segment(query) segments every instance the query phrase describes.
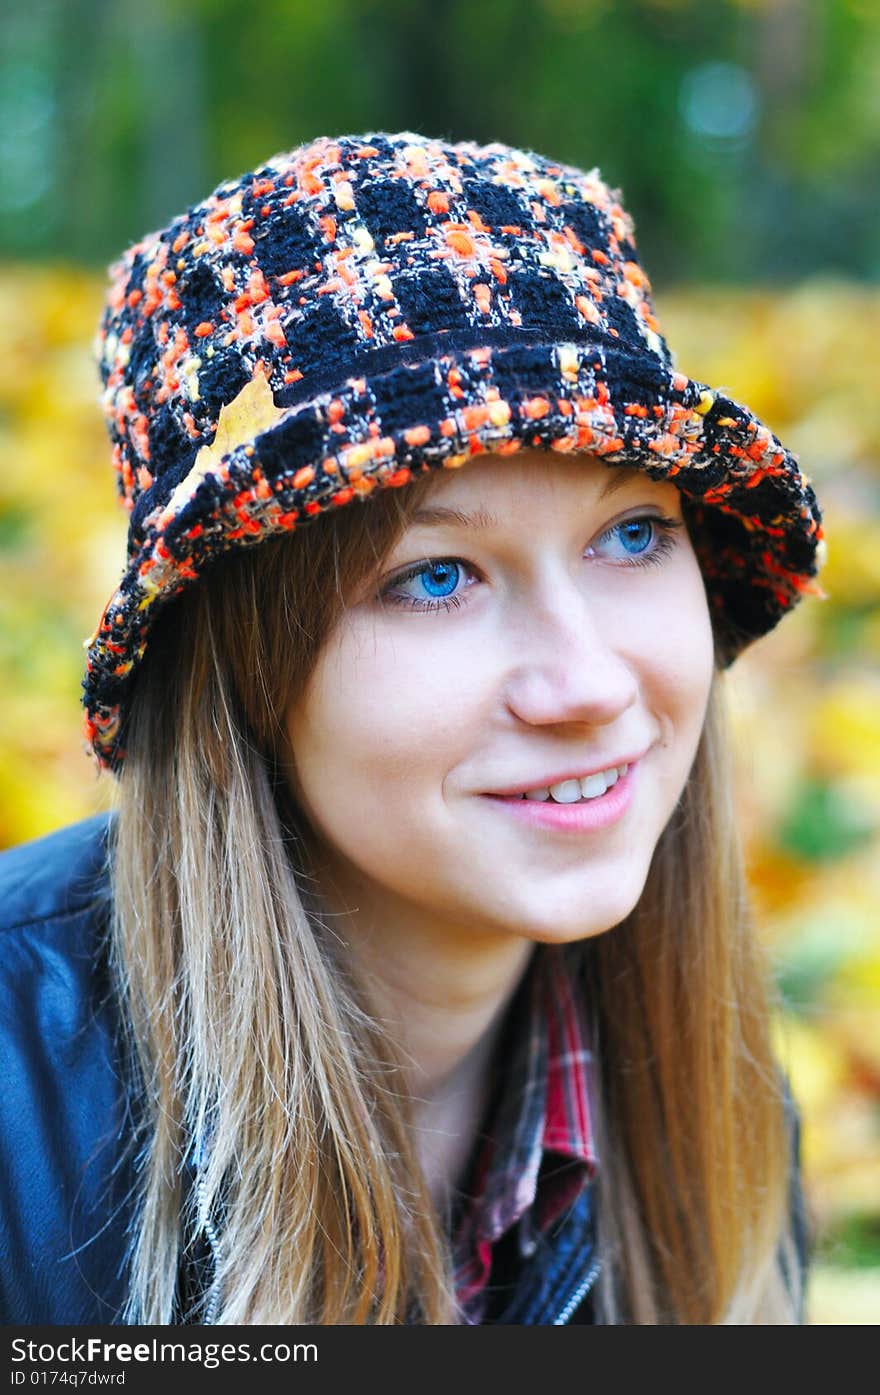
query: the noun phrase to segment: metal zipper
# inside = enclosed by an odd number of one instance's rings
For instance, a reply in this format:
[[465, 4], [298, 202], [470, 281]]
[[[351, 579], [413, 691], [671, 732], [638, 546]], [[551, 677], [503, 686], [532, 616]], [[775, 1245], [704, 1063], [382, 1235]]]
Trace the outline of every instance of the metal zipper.
[[201, 1325], [214, 1325], [219, 1304], [219, 1292], [214, 1288]]
[[197, 1181], [197, 1191], [199, 1215], [202, 1219], [202, 1231], [207, 1239], [212, 1258], [214, 1271], [208, 1304], [202, 1321], [203, 1325], [214, 1325], [219, 1302], [219, 1292], [216, 1285], [216, 1276], [218, 1257], [218, 1246], [215, 1225], [205, 1204], [205, 1181], [204, 1174], [200, 1174]]
[[596, 1259], [578, 1289], [569, 1300], [558, 1317], [554, 1319], [553, 1325], [563, 1325], [568, 1323], [572, 1315], [591, 1288], [601, 1268], [600, 1262]]

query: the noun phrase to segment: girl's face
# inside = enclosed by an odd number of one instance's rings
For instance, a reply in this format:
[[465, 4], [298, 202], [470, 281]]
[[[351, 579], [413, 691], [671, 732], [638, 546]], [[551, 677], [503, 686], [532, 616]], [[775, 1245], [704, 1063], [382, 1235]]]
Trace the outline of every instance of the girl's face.
[[[377, 925], [426, 928], [466, 940], [514, 935], [531, 941], [568, 942], [606, 931], [628, 915], [642, 892], [657, 841], [682, 793], [698, 745], [713, 673], [713, 644], [703, 580], [681, 514], [679, 490], [632, 468], [608, 467], [597, 458], [525, 450], [515, 456], [482, 456], [439, 478], [375, 578], [359, 588], [325, 644], [305, 694], [287, 710], [291, 787], [317, 838], [323, 872], [347, 906]], [[584, 799], [582, 786], [558, 783], [623, 764], [631, 768], [601, 799]], [[510, 792], [550, 787], [564, 801], [514, 798]]]

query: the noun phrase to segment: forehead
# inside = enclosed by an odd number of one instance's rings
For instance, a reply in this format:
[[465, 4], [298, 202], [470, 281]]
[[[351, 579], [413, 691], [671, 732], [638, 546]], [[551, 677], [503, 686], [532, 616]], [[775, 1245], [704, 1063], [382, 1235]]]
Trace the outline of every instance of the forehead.
[[568, 456], [548, 451], [528, 450], [512, 456], [486, 455], [474, 460], [456, 472], [439, 471], [425, 491], [410, 518], [412, 526], [443, 524], [445, 510], [467, 511], [476, 527], [488, 527], [508, 516], [590, 506], [626, 500], [629, 495], [672, 505], [679, 495], [674, 484], [654, 481], [637, 466], [607, 463], [598, 457], [584, 453]]

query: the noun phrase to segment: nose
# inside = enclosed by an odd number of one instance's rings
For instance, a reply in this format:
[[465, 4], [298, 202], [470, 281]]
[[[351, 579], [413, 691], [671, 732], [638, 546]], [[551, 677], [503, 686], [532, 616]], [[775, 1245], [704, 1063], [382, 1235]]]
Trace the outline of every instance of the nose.
[[619, 618], [593, 594], [586, 597], [570, 579], [561, 582], [558, 577], [542, 594], [523, 603], [512, 628], [515, 650], [505, 694], [508, 707], [520, 720], [537, 725], [560, 724], [575, 722], [604, 725], [613, 723], [638, 700], [639, 684], [635, 666], [626, 658]]

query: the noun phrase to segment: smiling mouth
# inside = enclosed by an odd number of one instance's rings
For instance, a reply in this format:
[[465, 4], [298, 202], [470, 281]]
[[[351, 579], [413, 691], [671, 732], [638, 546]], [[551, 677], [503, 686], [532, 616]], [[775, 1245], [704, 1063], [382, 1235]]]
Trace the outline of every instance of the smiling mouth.
[[492, 793], [491, 797], [517, 801], [546, 802], [564, 805], [601, 799], [619, 780], [624, 778], [635, 762], [612, 766], [588, 776], [568, 778], [550, 785], [507, 794], [501, 793]]
[[575, 780], [575, 790], [568, 790], [569, 800], [553, 798], [548, 791], [546, 798], [526, 797], [541, 793], [537, 791], [505, 795], [491, 794], [483, 797], [505, 810], [506, 816], [527, 827], [568, 836], [590, 834], [620, 822], [624, 817], [633, 800], [635, 783], [641, 762], [637, 760], [628, 764], [625, 774], [619, 776], [599, 794], [584, 797], [579, 788], [580, 782]]
[[624, 777], [630, 768], [628, 763], [586, 777], [574, 778], [546, 787], [542, 787], [524, 792], [520, 795], [512, 797], [533, 802], [550, 802], [563, 805], [599, 800]]

